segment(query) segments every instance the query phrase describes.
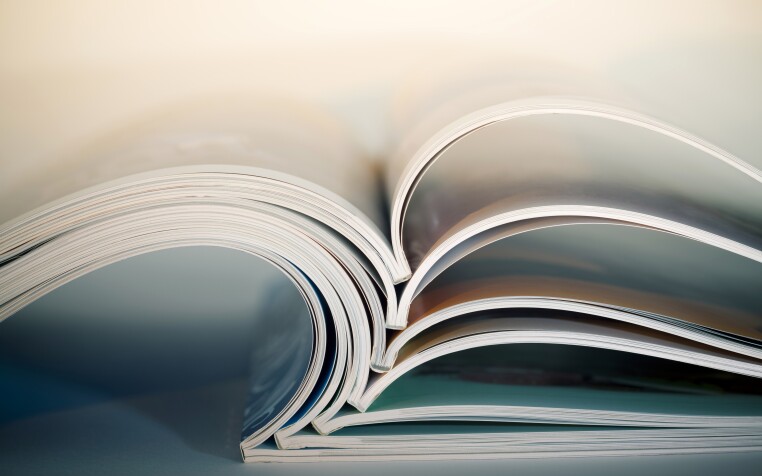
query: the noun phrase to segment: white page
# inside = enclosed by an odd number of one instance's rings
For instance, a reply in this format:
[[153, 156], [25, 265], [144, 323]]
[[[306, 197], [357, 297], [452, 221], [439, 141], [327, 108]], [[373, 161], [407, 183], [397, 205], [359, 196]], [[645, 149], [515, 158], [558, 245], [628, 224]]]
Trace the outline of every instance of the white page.
[[762, 280], [762, 266], [755, 262], [695, 241], [653, 230], [604, 224], [584, 224], [548, 228], [525, 233], [504, 239], [481, 249], [452, 266], [429, 284], [411, 304], [410, 322], [414, 322], [439, 309], [459, 303], [498, 296], [543, 296], [605, 304], [651, 312], [752, 338], [761, 338], [758, 311], [762, 304], [758, 285]]
[[[6, 222], [48, 202], [93, 186], [129, 175], [165, 168], [196, 165], [214, 166], [225, 165], [256, 167], [294, 176], [306, 180], [339, 196], [358, 208], [378, 226], [386, 222], [381, 219], [374, 172], [370, 164], [363, 160], [340, 123], [326, 114], [303, 105], [268, 99], [241, 95], [208, 98], [204, 100], [191, 100], [180, 106], [158, 108], [144, 112], [141, 117], [115, 125], [107, 132], [80, 131], [85, 137], [76, 148], [57, 151], [55, 164], [15, 177], [0, 195], [0, 222]], [[25, 160], [22, 155], [12, 160]], [[36, 131], [44, 136], [45, 130]], [[71, 120], [60, 116], [61, 121]]]
[[445, 151], [425, 173], [412, 194], [403, 225], [403, 244], [413, 267], [446, 234], [450, 234], [471, 214], [487, 208], [491, 214], [544, 205], [588, 205], [618, 208], [652, 215], [687, 224], [756, 247], [760, 244], [758, 233], [762, 223], [762, 208], [752, 205], [762, 202], [762, 187], [757, 181], [715, 158], [669, 137], [631, 125], [595, 117], [548, 114], [518, 119], [485, 127], [464, 138]]

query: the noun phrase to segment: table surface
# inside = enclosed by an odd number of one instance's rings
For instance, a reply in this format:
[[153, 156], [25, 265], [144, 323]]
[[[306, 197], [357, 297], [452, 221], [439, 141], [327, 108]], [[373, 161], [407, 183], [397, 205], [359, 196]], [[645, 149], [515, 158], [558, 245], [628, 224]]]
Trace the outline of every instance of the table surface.
[[622, 475], [665, 474], [676, 475], [719, 474], [730, 471], [734, 475], [757, 474], [762, 461], [762, 452], [754, 453], [604, 458], [523, 459], [498, 461], [416, 462], [289, 464], [243, 464], [237, 447], [245, 380], [236, 380], [187, 390], [101, 402], [70, 409], [32, 416], [0, 427], [0, 474], [105, 474], [181, 474], [185, 475], [228, 474], [291, 474], [297, 471], [309, 474], [351, 474], [378, 475], [402, 471], [420, 474], [462, 474], [467, 471], [476, 471], [481, 474], [507, 473], [538, 475], [560, 473], [571, 475], [615, 474]]

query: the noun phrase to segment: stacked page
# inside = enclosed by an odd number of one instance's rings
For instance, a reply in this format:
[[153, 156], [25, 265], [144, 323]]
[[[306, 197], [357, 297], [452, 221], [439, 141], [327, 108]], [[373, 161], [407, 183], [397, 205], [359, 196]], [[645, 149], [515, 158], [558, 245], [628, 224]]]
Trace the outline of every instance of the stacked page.
[[363, 160], [335, 123], [314, 111], [263, 102], [211, 101], [177, 109], [109, 136], [61, 167], [30, 174], [0, 198], [0, 319], [4, 319], [46, 293], [97, 268], [143, 253], [180, 246], [220, 246], [258, 255], [282, 271], [302, 294], [298, 303], [275, 291], [252, 351], [251, 393], [243, 424], [241, 451], [245, 461], [279, 461], [496, 458], [759, 451], [762, 447], [762, 173], [755, 166], [686, 131], [638, 111], [574, 97], [514, 97], [504, 101], [460, 102], [438, 109], [405, 134], [394, 155], [379, 165]]

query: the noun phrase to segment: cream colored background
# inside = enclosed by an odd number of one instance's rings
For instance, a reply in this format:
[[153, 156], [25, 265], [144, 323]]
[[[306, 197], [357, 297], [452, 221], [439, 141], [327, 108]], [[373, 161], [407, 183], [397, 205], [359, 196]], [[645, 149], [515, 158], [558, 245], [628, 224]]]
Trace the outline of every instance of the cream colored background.
[[399, 131], [406, 131], [433, 105], [474, 83], [474, 78], [511, 78], [519, 82], [533, 79], [528, 71], [553, 70], [564, 84], [544, 84], [542, 91], [596, 93], [636, 107], [705, 138], [758, 166], [762, 165], [760, 129], [762, 125], [762, 3], [753, 1], [674, 2], [536, 1], [303, 2], [291, 0], [272, 2], [242, 1], [3, 1], [0, 9], [0, 190], [23, 187], [25, 180], [109, 132], [170, 105], [221, 94], [245, 93], [312, 103], [342, 118], [363, 152], [374, 157], [388, 155]]

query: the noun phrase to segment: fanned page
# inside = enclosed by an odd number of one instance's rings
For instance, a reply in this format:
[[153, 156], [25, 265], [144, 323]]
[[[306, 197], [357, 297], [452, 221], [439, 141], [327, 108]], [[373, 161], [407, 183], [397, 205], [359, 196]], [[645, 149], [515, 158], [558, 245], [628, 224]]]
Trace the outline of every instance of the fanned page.
[[[122, 260], [168, 248], [202, 246], [233, 248], [262, 258], [285, 276], [284, 285], [268, 294], [267, 315], [259, 316], [252, 342], [250, 391], [242, 420], [241, 451], [244, 461], [478, 459], [760, 451], [762, 447], [762, 176], [755, 140], [712, 129], [713, 119], [690, 118], [680, 105], [617, 90], [604, 70], [581, 76], [564, 67], [517, 64], [508, 71], [451, 78], [445, 87], [413, 77], [390, 103], [391, 140], [385, 158], [372, 161], [356, 145], [349, 126], [322, 109], [284, 100], [241, 95], [194, 98], [93, 134], [82, 124], [80, 148], [50, 140], [47, 152], [58, 156], [45, 167], [9, 166], [0, 198], [0, 319], [8, 318], [46, 294], [90, 272]], [[712, 117], [710, 102], [701, 113]]]

